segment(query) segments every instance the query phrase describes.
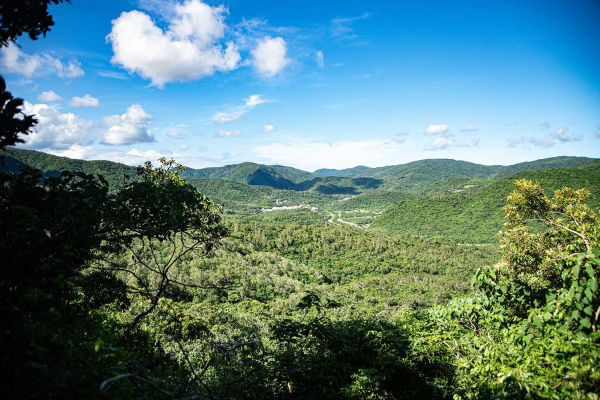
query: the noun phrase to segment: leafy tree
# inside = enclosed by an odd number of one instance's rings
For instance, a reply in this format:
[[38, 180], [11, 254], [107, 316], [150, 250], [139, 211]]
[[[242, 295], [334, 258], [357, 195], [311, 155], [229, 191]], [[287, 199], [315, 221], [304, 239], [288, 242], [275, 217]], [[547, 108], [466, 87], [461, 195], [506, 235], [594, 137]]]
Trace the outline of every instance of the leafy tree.
[[[564, 290], [569, 290], [573, 281], [585, 277], [574, 268], [586, 268], [588, 261], [594, 258], [593, 248], [600, 248], [599, 218], [585, 202], [590, 193], [585, 189], [576, 190], [565, 188], [555, 191], [553, 198], [546, 197], [539, 183], [526, 180], [519, 180], [514, 184], [518, 187], [508, 198], [509, 203], [505, 208], [507, 221], [505, 225], [506, 230], [501, 232], [501, 239], [504, 255], [501, 263], [494, 268], [483, 270], [478, 276], [483, 289], [498, 297], [501, 303], [510, 308], [519, 315], [525, 315], [530, 308], [544, 307], [550, 297], [556, 297]], [[590, 284], [594, 285], [596, 273], [591, 266]], [[597, 292], [597, 288], [591, 288], [591, 292]], [[594, 316], [594, 328], [598, 317]]]
[[14, 98], [11, 93], [6, 90], [6, 85], [2, 76], [0, 76], [0, 150], [3, 150], [5, 147], [14, 145], [18, 143], [24, 143], [24, 140], [18, 135], [28, 135], [32, 130], [38, 121], [33, 115], [26, 115], [22, 112], [23, 100], [19, 98]]
[[15, 43], [17, 38], [26, 32], [32, 40], [37, 40], [41, 34], [45, 36], [50, 29], [54, 24], [52, 17], [48, 12], [48, 8], [49, 4], [58, 4], [65, 1], [70, 3], [70, 0], [4, 0], [0, 5], [0, 47], [6, 46], [11, 42]]
[[[111, 196], [106, 180], [81, 173], [63, 173], [60, 177], [43, 179], [39, 171], [27, 170], [20, 174], [0, 174], [0, 259], [4, 260], [0, 274], [0, 310], [6, 319], [0, 336], [2, 376], [7, 383], [0, 390], [5, 398], [31, 398], [45, 393], [57, 397], [78, 392], [84, 397], [96, 397], [98, 384], [112, 375], [107, 371], [121, 372], [131, 379], [152, 380], [155, 373], [186, 375], [179, 365], [166, 362], [164, 352], [154, 348], [146, 330], [140, 329], [140, 322], [155, 309], [171, 284], [170, 268], [186, 253], [210, 251], [226, 232], [220, 224], [220, 209], [170, 170], [175, 162], [163, 160], [163, 164], [156, 170], [148, 163], [140, 169], [140, 181], [127, 184]], [[126, 252], [147, 269], [145, 277], [138, 277], [139, 284], [132, 286], [119, 279], [118, 270], [135, 275], [134, 271], [113, 263], [95, 273], [84, 273], [91, 266], [101, 266]], [[132, 302], [131, 293], [141, 300], [131, 313], [127, 312], [120, 322], [110, 315]], [[164, 265], [156, 257], [157, 245], [166, 242], [173, 246]], [[122, 398], [132, 397], [122, 387]], [[112, 304], [106, 312], [103, 307]]]

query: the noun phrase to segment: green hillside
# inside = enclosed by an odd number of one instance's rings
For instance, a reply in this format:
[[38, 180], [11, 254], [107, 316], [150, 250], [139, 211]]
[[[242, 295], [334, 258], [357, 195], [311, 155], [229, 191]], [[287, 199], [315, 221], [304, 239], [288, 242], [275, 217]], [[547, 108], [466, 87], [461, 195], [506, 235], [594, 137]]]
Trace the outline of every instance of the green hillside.
[[488, 178], [493, 179], [498, 179], [511, 176], [521, 172], [554, 169], [564, 169], [582, 167], [596, 160], [592, 158], [582, 157], [568, 157], [565, 156], [561, 157], [556, 157], [521, 163], [508, 166], [503, 166], [500, 170]]
[[45, 176], [52, 177], [58, 176], [61, 172], [66, 171], [83, 172], [87, 174], [101, 174], [108, 182], [112, 188], [124, 181], [126, 175], [132, 177], [136, 176], [136, 168], [119, 163], [101, 160], [95, 161], [86, 161], [57, 156], [31, 150], [26, 150], [9, 147], [3, 152], [5, 159], [5, 166], [0, 165], [0, 170], [7, 172], [17, 172], [22, 168], [26, 166], [41, 170]]
[[600, 161], [596, 161], [579, 168], [546, 170], [520, 173], [509, 178], [504, 178], [485, 186], [476, 192], [465, 195], [437, 196], [402, 200], [388, 209], [371, 224], [371, 228], [394, 234], [409, 234], [433, 237], [439, 237], [469, 243], [498, 243], [497, 233], [502, 227], [504, 216], [502, 208], [506, 203], [506, 198], [514, 189], [514, 181], [518, 179], [528, 179], [542, 182], [547, 195], [552, 195], [552, 191], [567, 186], [576, 189], [584, 187], [591, 191], [591, 195], [588, 203], [594, 208], [600, 207]]
[[[226, 213], [247, 214], [255, 214], [259, 212], [261, 208], [269, 208], [281, 205], [295, 205], [302, 204], [319, 205], [328, 204], [342, 198], [342, 195], [329, 195], [316, 192], [305, 192], [289, 190], [280, 190], [267, 186], [260, 186], [250, 185], [218, 179], [187, 179], [191, 184], [214, 201], [222, 205]], [[278, 199], [282, 204], [277, 204]]]

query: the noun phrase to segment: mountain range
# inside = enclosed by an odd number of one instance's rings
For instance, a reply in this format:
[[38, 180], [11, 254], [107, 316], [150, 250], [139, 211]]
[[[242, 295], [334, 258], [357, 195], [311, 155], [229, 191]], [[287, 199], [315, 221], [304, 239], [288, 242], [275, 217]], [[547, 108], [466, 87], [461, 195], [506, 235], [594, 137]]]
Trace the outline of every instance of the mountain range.
[[[577, 188], [586, 187], [591, 193], [589, 204], [596, 209], [600, 204], [600, 160], [582, 157], [554, 157], [506, 166], [494, 165], [490, 166], [449, 159], [430, 159], [376, 168], [361, 166], [342, 170], [320, 169], [312, 173], [281, 165], [265, 165], [248, 162], [226, 166], [200, 169], [187, 168], [181, 175], [206, 195], [223, 206], [226, 215], [232, 218], [249, 218], [260, 214], [262, 209], [309, 204], [319, 210], [317, 221], [329, 220], [330, 223], [349, 224], [394, 234], [440, 237], [466, 243], [497, 243], [497, 233], [502, 227], [503, 207], [516, 179], [527, 179], [540, 181], [548, 194], [564, 186]], [[9, 148], [4, 153], [3, 171], [14, 172], [26, 166], [39, 169], [47, 176], [56, 176], [65, 170], [103, 175], [113, 187], [136, 175], [136, 167], [108, 161], [84, 161], [55, 156], [35, 151]], [[288, 213], [279, 215], [278, 222], [288, 218], [296, 222], [309, 214]], [[313, 223], [315, 219], [307, 216], [304, 223]]]

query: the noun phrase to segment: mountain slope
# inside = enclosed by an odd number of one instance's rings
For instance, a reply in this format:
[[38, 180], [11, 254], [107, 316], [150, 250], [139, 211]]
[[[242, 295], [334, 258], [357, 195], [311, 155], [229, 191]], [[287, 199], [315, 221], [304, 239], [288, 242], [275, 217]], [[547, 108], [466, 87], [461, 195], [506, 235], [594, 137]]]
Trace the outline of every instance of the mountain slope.
[[506, 198], [514, 189], [514, 181], [518, 179], [528, 179], [541, 182], [547, 195], [551, 195], [554, 190], [567, 186], [576, 189], [586, 187], [591, 193], [588, 204], [596, 210], [600, 205], [600, 161], [596, 161], [585, 166], [571, 169], [560, 169], [525, 172], [498, 180], [473, 193], [462, 195], [410, 199], [402, 200], [389, 208], [371, 224], [372, 229], [384, 231], [393, 234], [411, 234], [432, 237], [439, 237], [469, 243], [497, 243], [497, 233], [502, 227], [504, 220], [504, 212], [502, 208], [506, 203]]

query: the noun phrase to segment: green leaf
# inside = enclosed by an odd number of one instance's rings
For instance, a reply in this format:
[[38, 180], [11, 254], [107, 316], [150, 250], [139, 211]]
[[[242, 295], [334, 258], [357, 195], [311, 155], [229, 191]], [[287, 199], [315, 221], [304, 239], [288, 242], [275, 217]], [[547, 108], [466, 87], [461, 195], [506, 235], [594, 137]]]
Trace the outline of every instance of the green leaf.
[[591, 323], [589, 319], [590, 318], [584, 318], [579, 321], [581, 325], [588, 329], [591, 328]]
[[584, 292], [585, 295], [590, 302], [591, 302], [593, 298], [593, 294], [591, 289], [588, 286]]
[[586, 266], [586, 270], [587, 274], [591, 277], [589, 278], [593, 278], [595, 273], [594, 268], [591, 267], [593, 266], [588, 265]]
[[580, 269], [580, 263], [577, 263], [573, 268], [573, 274], [575, 278], [578, 278]]

